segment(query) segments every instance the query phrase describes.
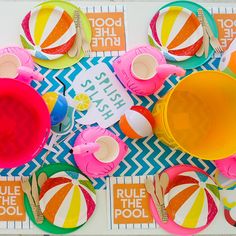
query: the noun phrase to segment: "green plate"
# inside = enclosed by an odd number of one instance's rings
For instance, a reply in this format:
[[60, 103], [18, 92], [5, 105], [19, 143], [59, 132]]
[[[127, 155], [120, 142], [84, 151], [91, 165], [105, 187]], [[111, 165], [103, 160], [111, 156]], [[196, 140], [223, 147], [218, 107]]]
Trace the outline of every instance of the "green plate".
[[[69, 2], [58, 0], [53, 0], [45, 2], [44, 2], [38, 5], [44, 5], [57, 6], [62, 8], [73, 18], [75, 9], [80, 11], [80, 16], [82, 24], [84, 28], [85, 34], [88, 41], [89, 42], [91, 42], [92, 36], [91, 26], [87, 17], [78, 7], [74, 5]], [[42, 60], [37, 58], [33, 58], [36, 63], [47, 68], [52, 69], [61, 69], [72, 66], [80, 61], [80, 59], [84, 57], [84, 53], [81, 49], [81, 52], [80, 57], [76, 57], [72, 58], [70, 57], [66, 54], [63, 56], [57, 59], [53, 60]]]
[[[69, 229], [67, 228], [61, 228], [56, 226], [52, 224], [46, 219], [44, 217], [44, 220], [42, 224], [37, 224], [37, 223], [34, 218], [32, 210], [27, 197], [28, 196], [24, 195], [24, 203], [26, 211], [30, 219], [38, 228], [51, 234], [67, 234], [75, 231], [84, 225], [78, 227]], [[66, 164], [61, 163], [57, 164], [54, 164], [46, 165], [39, 169], [36, 173], [36, 177], [38, 177], [40, 173], [44, 172], [47, 174], [48, 178], [58, 172], [63, 171], [73, 171], [79, 173], [81, 173], [81, 171], [77, 168], [73, 166]]]
[[[186, 8], [190, 10], [196, 15], [199, 8], [202, 8], [205, 16], [210, 26], [215, 37], [218, 38], [218, 29], [215, 21], [213, 17], [205, 8], [198, 4], [194, 2], [186, 1], [173, 1], [175, 2], [171, 2], [163, 6], [161, 9], [172, 6], [177, 6]], [[171, 64], [175, 64], [173, 65], [179, 66], [185, 69], [192, 69], [198, 67], [202, 65], [206, 62], [213, 56], [214, 52], [214, 50], [210, 44], [209, 46], [209, 51], [208, 58], [205, 58], [205, 57], [204, 53], [203, 56], [200, 57], [194, 56], [184, 61], [175, 62], [171, 61], [167, 61]], [[150, 45], [155, 46], [155, 44], [151, 39], [149, 36], [149, 41]]]

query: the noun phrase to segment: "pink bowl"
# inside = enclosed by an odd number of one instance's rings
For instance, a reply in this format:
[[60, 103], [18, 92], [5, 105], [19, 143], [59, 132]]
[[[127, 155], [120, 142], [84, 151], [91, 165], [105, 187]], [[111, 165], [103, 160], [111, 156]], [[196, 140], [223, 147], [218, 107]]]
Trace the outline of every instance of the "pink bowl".
[[236, 154], [234, 155], [233, 155], [227, 158], [215, 161], [216, 166], [220, 171], [222, 174], [228, 178], [232, 179], [236, 179]]
[[19, 166], [32, 160], [41, 150], [45, 144], [48, 138], [50, 130], [50, 117], [49, 112], [45, 103], [39, 94], [32, 88], [28, 85], [20, 81], [12, 79], [4, 79], [0, 79], [0, 152], [0, 168], [11, 168]]

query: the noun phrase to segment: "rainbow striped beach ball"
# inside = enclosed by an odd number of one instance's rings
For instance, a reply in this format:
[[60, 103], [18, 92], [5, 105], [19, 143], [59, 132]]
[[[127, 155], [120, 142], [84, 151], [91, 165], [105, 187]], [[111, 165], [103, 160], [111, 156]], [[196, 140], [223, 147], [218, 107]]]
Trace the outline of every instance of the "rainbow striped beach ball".
[[182, 61], [194, 56], [202, 44], [203, 40], [203, 30], [201, 25], [198, 19], [193, 12], [185, 8], [176, 6], [167, 7], [160, 10], [155, 14], [151, 21], [149, 26], [148, 35], [149, 41], [151, 45], [160, 49], [164, 55], [167, 60], [172, 61]]
[[120, 128], [124, 134], [130, 138], [135, 139], [146, 137], [153, 134], [153, 129], [155, 121], [153, 117], [151, 112], [149, 110], [142, 106], [133, 106], [128, 110], [127, 110], [123, 116], [122, 115], [119, 122]]
[[63, 8], [47, 5], [44, 6], [39, 6], [30, 11], [25, 17], [22, 22], [22, 31], [20, 35], [21, 40], [23, 47], [29, 51], [31, 55], [37, 58], [44, 60], [53, 60], [58, 58], [62, 56], [67, 53], [72, 46], [74, 42], [76, 34], [76, 28], [73, 19]]
[[201, 173], [197, 171], [188, 171], [180, 174], [170, 181], [170, 183], [164, 197], [166, 209], [169, 217], [172, 220], [178, 225], [185, 228], [197, 228], [205, 226], [211, 223], [217, 214], [219, 210], [220, 198], [220, 194], [217, 186], [211, 178], [206, 174]]
[[64, 172], [59, 172], [48, 179], [42, 187], [40, 193], [40, 207], [43, 214], [46, 219], [52, 224], [62, 228], [75, 228], [80, 226], [87, 222], [92, 215], [95, 209], [96, 205], [96, 194], [94, 189], [92, 185], [88, 179], [84, 176], [76, 172], [68, 171], [62, 171]]
[[54, 126], [62, 122], [66, 116], [68, 109], [68, 103], [65, 97], [55, 92], [46, 92], [42, 97], [44, 100], [49, 110], [51, 119], [51, 125]]

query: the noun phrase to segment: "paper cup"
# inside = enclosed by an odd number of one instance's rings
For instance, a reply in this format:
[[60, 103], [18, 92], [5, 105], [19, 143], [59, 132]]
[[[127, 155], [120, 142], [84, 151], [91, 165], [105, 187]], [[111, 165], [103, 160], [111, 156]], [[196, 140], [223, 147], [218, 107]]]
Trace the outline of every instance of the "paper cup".
[[17, 68], [21, 66], [21, 63], [17, 56], [16, 56], [13, 54], [5, 54], [1, 56], [0, 57], [0, 77], [3, 78], [16, 78], [18, 74]]
[[150, 54], [146, 53], [144, 53], [139, 55], [138, 55], [133, 59], [131, 67], [131, 72], [133, 76], [137, 79], [142, 80], [147, 80], [151, 79], [155, 76], [157, 72], [157, 68], [158, 64], [156, 58]]
[[117, 141], [111, 137], [109, 136], [101, 136], [95, 141], [100, 147], [98, 151], [94, 153], [95, 158], [99, 161], [104, 163], [108, 163], [113, 161], [118, 157], [119, 153], [119, 145]]

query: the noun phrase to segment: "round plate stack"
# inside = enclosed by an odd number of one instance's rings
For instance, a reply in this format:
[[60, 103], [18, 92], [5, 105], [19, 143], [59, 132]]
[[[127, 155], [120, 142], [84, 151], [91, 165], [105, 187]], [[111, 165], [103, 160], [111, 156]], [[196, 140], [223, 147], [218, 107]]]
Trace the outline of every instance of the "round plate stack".
[[80, 226], [87, 222], [93, 213], [96, 205], [96, 196], [94, 190], [88, 185], [89, 181], [86, 177], [81, 174], [75, 172], [69, 171], [64, 171], [56, 173], [49, 178], [45, 183], [42, 188], [40, 192], [40, 207], [43, 214], [48, 221], [55, 225], [59, 227], [66, 228], [75, 228]]
[[196, 53], [201, 46], [203, 41], [203, 30], [201, 25], [194, 13], [184, 7], [173, 6], [162, 9], [156, 13], [152, 20], [150, 24], [149, 33], [150, 40], [162, 51], [166, 59], [170, 61], [182, 61], [188, 59], [196, 54]]
[[40, 6], [35, 8], [27, 14], [23, 20], [22, 25], [23, 31], [21, 35], [21, 40], [24, 46], [34, 57], [45, 60], [53, 60], [63, 56], [72, 46], [74, 42], [76, 33], [76, 28], [73, 20], [71, 16], [63, 9], [58, 7], [50, 6]]
[[88, 178], [81, 174], [78, 168], [64, 163], [59, 163], [55, 164], [45, 165], [36, 172], [37, 179], [41, 173], [45, 173], [48, 177], [48, 179], [39, 190], [40, 194], [40, 206], [42, 209], [44, 216], [44, 220], [42, 224], [38, 224], [35, 219], [27, 195], [25, 195], [24, 202], [26, 211], [30, 219], [38, 228], [51, 234], [59, 234], [64, 235], [76, 231], [87, 222], [94, 212], [96, 205], [96, 193], [92, 184]]
[[217, 25], [213, 17], [207, 9], [196, 3], [192, 1], [181, 1], [172, 1], [164, 6], [155, 13], [150, 22], [148, 30], [148, 38], [150, 45], [158, 48], [162, 50], [166, 58], [170, 63], [181, 67], [185, 69], [192, 69], [198, 67], [202, 65], [211, 58], [214, 53], [214, 49], [210, 45], [209, 49], [208, 58], [203, 55], [199, 57], [195, 55], [201, 45], [202, 45], [203, 40], [202, 36], [203, 32], [201, 25], [199, 28], [200, 23], [197, 17], [198, 13], [198, 9], [202, 9], [208, 23], [213, 32], [214, 36], [218, 39], [218, 30]]
[[24, 18], [21, 25], [22, 27], [20, 37], [23, 47], [29, 51], [36, 63], [47, 68], [56, 69], [62, 69], [71, 66], [79, 61], [84, 55], [84, 53], [82, 49], [79, 56], [71, 57], [67, 54], [73, 45], [76, 37], [76, 26], [74, 22], [74, 17], [75, 11], [79, 11], [80, 21], [83, 28], [87, 43], [90, 43], [92, 35], [89, 21], [85, 14], [76, 6], [69, 2], [57, 0], [52, 0], [47, 2], [42, 3], [30, 11]]
[[220, 201], [220, 197], [217, 185], [215, 185], [214, 181], [208, 176], [204, 174], [197, 171], [188, 171], [180, 174], [175, 177], [170, 183], [166, 193], [165, 194], [165, 203], [166, 209], [168, 213], [169, 218], [179, 225], [186, 228], [197, 228], [202, 227], [209, 224], [213, 220], [216, 215], [218, 211]]
[[200, 168], [188, 165], [179, 165], [168, 168], [164, 172], [168, 175], [170, 180], [164, 196], [165, 204], [168, 215], [168, 222], [164, 224], [159, 216], [153, 201], [150, 198], [150, 209], [155, 220], [161, 227], [171, 234], [184, 235], [192, 235], [197, 234], [209, 226], [214, 219], [219, 210], [220, 196], [219, 191], [217, 186], [208, 174]]

